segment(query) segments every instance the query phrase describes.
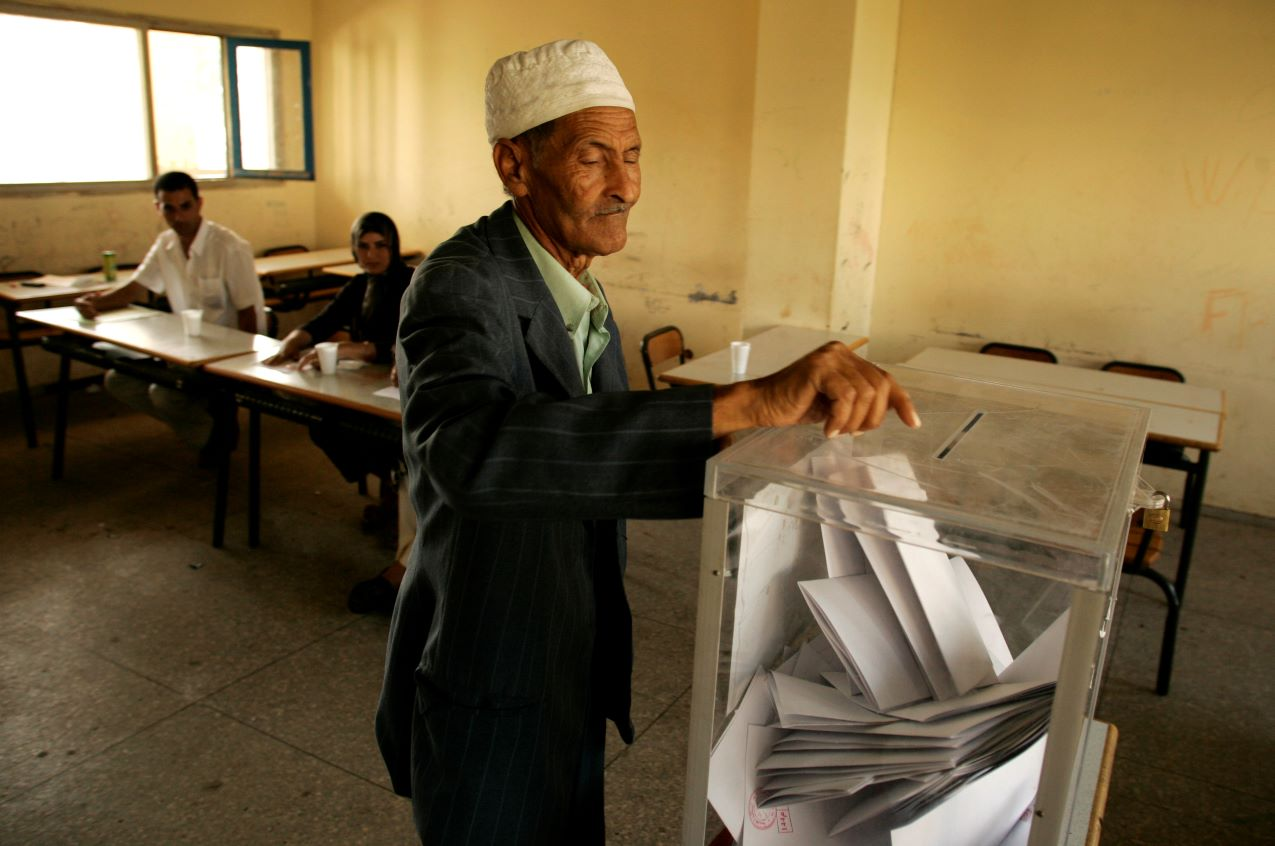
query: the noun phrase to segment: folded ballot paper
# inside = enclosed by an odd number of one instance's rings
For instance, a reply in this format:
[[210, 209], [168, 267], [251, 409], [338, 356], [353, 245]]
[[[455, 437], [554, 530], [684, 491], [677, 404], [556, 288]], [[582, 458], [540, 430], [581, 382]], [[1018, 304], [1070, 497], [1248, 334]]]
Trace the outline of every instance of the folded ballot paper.
[[[822, 528], [829, 577], [798, 580], [799, 590], [820, 633], [773, 671], [758, 667], [711, 754], [709, 800], [737, 841], [748, 846], [773, 843], [922, 844], [1010, 844], [1022, 839], [1039, 776], [1048, 721], [1066, 627], [1066, 612], [1014, 659], [974, 574], [963, 559], [882, 536], [938, 539], [933, 525], [921, 517], [872, 511], [871, 507], [820, 497], [819, 510], [841, 509], [839, 523], [887, 530], [850, 532], [825, 524]], [[915, 500], [925, 497], [904, 462], [877, 457], [874, 464], [822, 469], [845, 485], [865, 484]]]

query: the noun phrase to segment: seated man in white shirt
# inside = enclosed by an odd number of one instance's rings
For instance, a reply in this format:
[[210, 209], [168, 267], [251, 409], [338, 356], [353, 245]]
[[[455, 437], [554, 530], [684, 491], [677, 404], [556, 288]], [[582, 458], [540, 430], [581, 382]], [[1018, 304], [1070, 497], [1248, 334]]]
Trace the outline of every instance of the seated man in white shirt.
[[[203, 321], [255, 333], [265, 326], [263, 295], [249, 244], [229, 229], [201, 217], [203, 201], [193, 177], [177, 171], [162, 174], [154, 184], [155, 206], [170, 228], [159, 235], [129, 283], [111, 290], [87, 294], [75, 301], [78, 311], [88, 319], [100, 312], [125, 306], [147, 291], [166, 296], [174, 312], [190, 308], [203, 309]], [[214, 413], [208, 398], [139, 380], [112, 370], [106, 374], [106, 389], [128, 404], [167, 422], [185, 442], [200, 450], [200, 465], [213, 466], [221, 453], [233, 449], [237, 430], [232, 412], [225, 410]]]

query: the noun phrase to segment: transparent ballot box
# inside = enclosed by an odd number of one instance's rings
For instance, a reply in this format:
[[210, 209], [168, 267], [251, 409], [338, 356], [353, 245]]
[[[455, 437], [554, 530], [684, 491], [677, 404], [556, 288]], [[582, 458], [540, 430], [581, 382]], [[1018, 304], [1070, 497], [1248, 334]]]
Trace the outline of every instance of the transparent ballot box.
[[902, 368], [892, 371], [915, 401], [924, 425], [913, 431], [894, 418], [863, 436], [827, 439], [816, 425], [753, 432], [708, 462], [683, 842], [702, 845], [725, 829], [741, 844], [944, 844], [1059, 844], [1067, 841], [1077, 790], [1079, 759], [1092, 718], [1131, 508], [1140, 495], [1138, 469], [1149, 417], [1144, 409]]

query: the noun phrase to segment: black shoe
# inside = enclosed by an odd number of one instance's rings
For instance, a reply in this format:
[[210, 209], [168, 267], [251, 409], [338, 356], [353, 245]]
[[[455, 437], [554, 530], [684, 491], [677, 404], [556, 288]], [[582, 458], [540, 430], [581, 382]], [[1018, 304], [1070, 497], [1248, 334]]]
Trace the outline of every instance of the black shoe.
[[347, 601], [349, 611], [356, 614], [381, 613], [389, 615], [393, 612], [398, 589], [379, 574], [375, 577], [358, 583], [350, 591]]

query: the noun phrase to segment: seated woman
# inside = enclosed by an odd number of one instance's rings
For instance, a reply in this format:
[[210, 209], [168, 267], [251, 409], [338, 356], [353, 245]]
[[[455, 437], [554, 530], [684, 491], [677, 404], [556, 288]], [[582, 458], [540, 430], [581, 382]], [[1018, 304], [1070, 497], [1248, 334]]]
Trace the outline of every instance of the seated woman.
[[[264, 362], [273, 366], [296, 362], [297, 367], [318, 367], [315, 343], [339, 337], [338, 359], [393, 364], [400, 303], [413, 271], [402, 261], [397, 227], [383, 212], [369, 212], [356, 219], [351, 230], [352, 252], [363, 273], [353, 278], [318, 315], [286, 336], [276, 354]], [[380, 480], [380, 506], [368, 506], [364, 516], [364, 529], [375, 529], [377, 523], [399, 527], [398, 554], [394, 562], [377, 576], [355, 585], [347, 601], [352, 613], [391, 612], [415, 530], [410, 504], [402, 515], [392, 476], [402, 463], [401, 446], [376, 440], [357, 439], [322, 423], [311, 425], [311, 437], [348, 481], [357, 482], [370, 473]], [[397, 384], [396, 373], [391, 369], [391, 382]]]

